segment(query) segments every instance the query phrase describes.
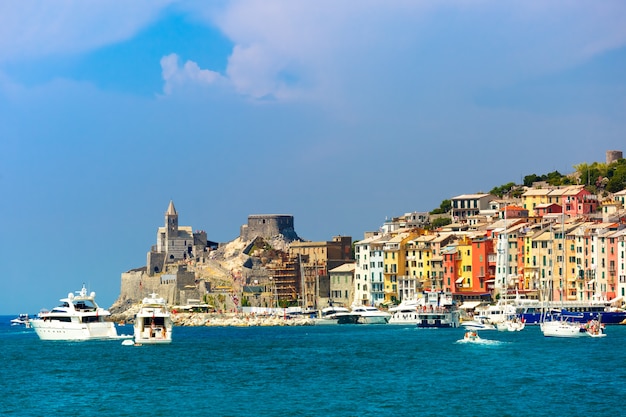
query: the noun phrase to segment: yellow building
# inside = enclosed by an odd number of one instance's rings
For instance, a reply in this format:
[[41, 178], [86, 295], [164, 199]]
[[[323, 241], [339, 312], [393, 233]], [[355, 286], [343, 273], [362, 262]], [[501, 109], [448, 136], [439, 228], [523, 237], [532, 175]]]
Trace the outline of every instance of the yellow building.
[[471, 292], [474, 284], [472, 280], [472, 240], [466, 236], [457, 241], [457, 255], [460, 262], [458, 268], [456, 282], [455, 281], [456, 287], [461, 292]]
[[416, 278], [417, 282], [423, 282], [428, 276], [428, 262], [426, 258], [430, 258], [429, 247], [429, 241], [433, 239], [434, 236], [423, 235], [425, 236], [419, 236], [407, 242], [406, 252], [407, 258], [407, 275], [411, 276]]
[[535, 210], [534, 210], [536, 206], [544, 204], [548, 204], [549, 200], [549, 194], [552, 190], [549, 188], [531, 188], [521, 195], [523, 208], [527, 210], [530, 218], [536, 216]]
[[387, 241], [383, 246], [384, 256], [384, 269], [383, 273], [384, 277], [384, 293], [386, 302], [392, 302], [400, 298], [399, 287], [398, 288], [399, 277], [407, 277], [406, 258], [406, 243], [417, 235], [413, 232], [401, 232], [396, 235]]

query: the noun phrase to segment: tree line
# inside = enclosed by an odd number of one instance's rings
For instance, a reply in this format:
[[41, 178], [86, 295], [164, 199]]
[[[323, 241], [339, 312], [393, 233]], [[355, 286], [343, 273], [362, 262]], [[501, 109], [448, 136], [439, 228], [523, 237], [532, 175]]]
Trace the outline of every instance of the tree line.
[[[626, 189], [626, 159], [622, 158], [609, 164], [597, 162], [591, 164], [583, 163], [574, 166], [575, 172], [565, 175], [555, 171], [542, 175], [532, 174], [526, 175], [523, 179], [523, 184], [518, 184], [511, 182], [493, 188], [489, 193], [502, 198], [506, 196], [518, 199], [524, 192], [524, 187], [529, 187], [538, 182], [545, 182], [551, 186], [582, 185], [591, 193], [603, 196]], [[443, 200], [439, 207], [431, 211], [430, 215], [445, 214], [449, 212], [452, 205], [450, 200]], [[451, 219], [446, 216], [432, 220], [430, 228], [437, 228], [451, 223]]]

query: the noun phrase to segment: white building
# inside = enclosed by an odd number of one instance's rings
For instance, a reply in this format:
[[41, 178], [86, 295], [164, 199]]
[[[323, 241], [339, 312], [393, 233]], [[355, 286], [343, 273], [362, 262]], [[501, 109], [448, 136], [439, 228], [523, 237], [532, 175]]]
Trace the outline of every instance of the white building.
[[383, 268], [384, 270], [383, 246], [386, 238], [378, 234], [355, 243], [355, 257], [356, 259], [354, 289], [354, 300], [357, 304], [370, 305], [375, 305], [384, 301], [384, 281]]

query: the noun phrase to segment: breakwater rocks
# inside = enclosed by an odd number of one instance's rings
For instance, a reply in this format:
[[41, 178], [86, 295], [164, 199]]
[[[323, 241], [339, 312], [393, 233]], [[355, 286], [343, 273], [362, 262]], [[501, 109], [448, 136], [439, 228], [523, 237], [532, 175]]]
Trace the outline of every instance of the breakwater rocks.
[[219, 326], [223, 327], [230, 326], [241, 327], [264, 326], [299, 326], [314, 325], [315, 321], [307, 317], [274, 316], [236, 313], [177, 313], [172, 315], [172, 319], [175, 326]]

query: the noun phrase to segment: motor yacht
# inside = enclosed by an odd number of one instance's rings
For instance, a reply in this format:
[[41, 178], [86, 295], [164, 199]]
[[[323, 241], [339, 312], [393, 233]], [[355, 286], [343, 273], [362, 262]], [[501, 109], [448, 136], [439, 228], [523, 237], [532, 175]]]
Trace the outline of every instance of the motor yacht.
[[61, 304], [50, 311], [40, 312], [37, 318], [30, 319], [31, 326], [42, 340], [70, 340], [113, 339], [129, 337], [125, 335], [119, 336], [114, 323], [108, 320], [110, 312], [98, 306], [95, 300], [95, 292], [87, 293], [87, 290], [83, 284], [83, 288], [75, 293], [69, 293], [67, 297], [60, 299]]
[[172, 329], [173, 325], [170, 312], [165, 300], [153, 292], [150, 296], [143, 299], [141, 307], [135, 317], [134, 330], [134, 338], [136, 344], [148, 344], [171, 343], [172, 339]]

